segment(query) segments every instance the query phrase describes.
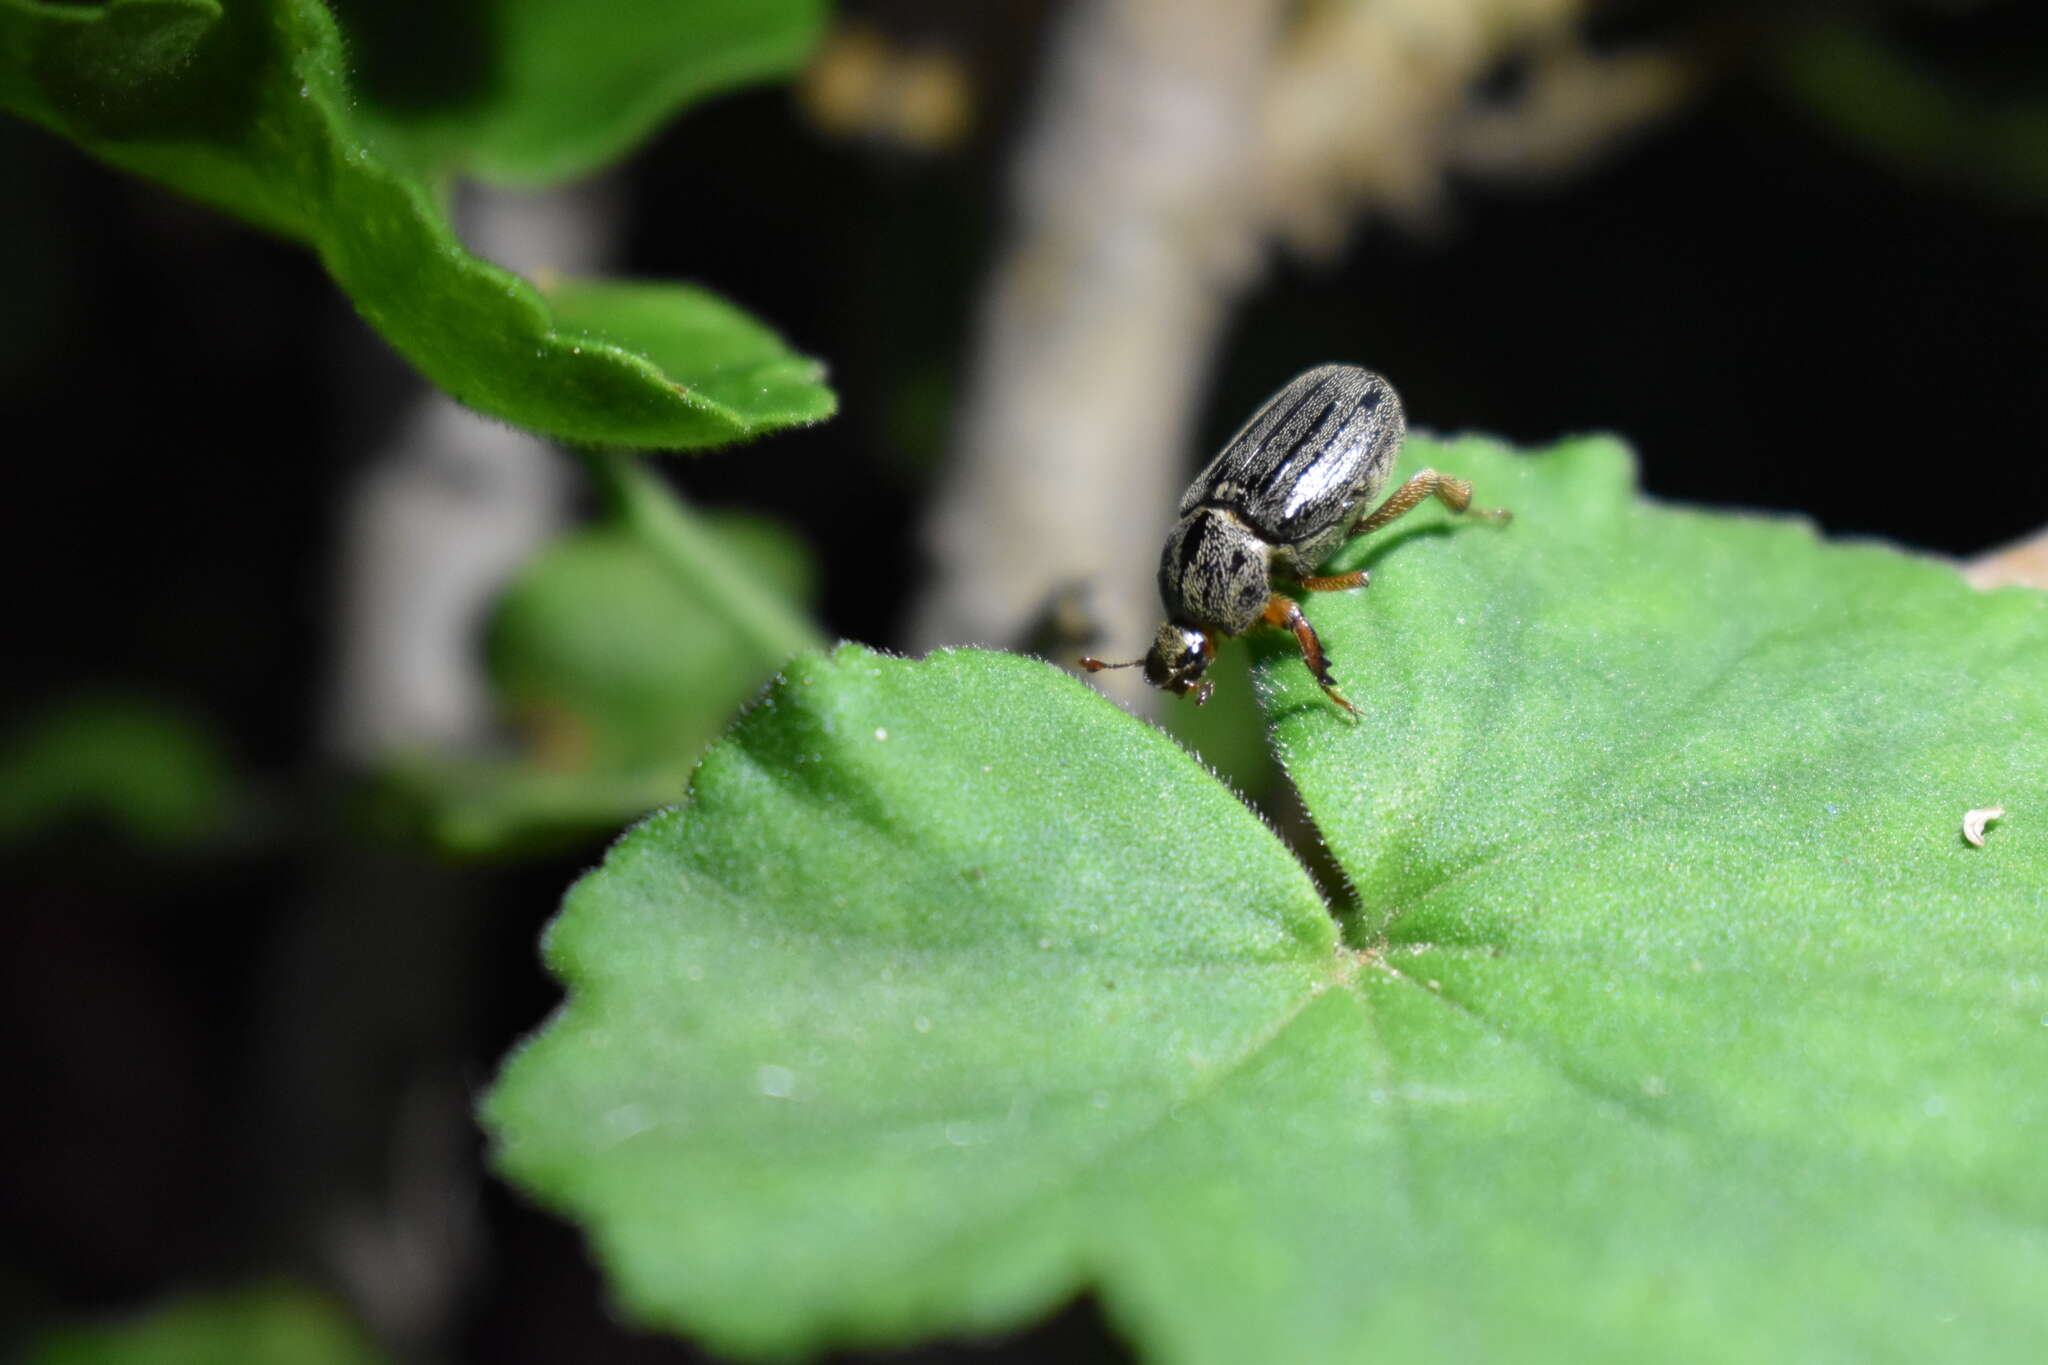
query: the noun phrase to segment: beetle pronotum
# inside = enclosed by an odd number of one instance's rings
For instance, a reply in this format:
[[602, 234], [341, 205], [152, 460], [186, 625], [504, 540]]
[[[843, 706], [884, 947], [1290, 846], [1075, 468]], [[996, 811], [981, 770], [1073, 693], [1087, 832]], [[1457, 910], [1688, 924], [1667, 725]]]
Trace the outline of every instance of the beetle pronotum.
[[1363, 588], [1370, 580], [1365, 570], [1322, 577], [1314, 571], [1341, 543], [1383, 527], [1433, 495], [1454, 511], [1505, 524], [1512, 514], [1502, 509], [1472, 509], [1470, 482], [1428, 468], [1413, 475], [1370, 514], [1356, 515], [1382, 491], [1406, 432], [1399, 396], [1382, 376], [1361, 367], [1331, 364], [1301, 374], [1269, 398], [1188, 488], [1162, 552], [1158, 581], [1167, 616], [1146, 658], [1115, 664], [1084, 656], [1078, 663], [1087, 671], [1143, 665], [1149, 684], [1205, 703], [1214, 686], [1204, 675], [1215, 657], [1216, 641], [1264, 624], [1291, 630], [1307, 666], [1329, 697], [1349, 713], [1357, 709], [1339, 692], [1320, 640], [1294, 598], [1277, 589], [1283, 583], [1309, 593]]

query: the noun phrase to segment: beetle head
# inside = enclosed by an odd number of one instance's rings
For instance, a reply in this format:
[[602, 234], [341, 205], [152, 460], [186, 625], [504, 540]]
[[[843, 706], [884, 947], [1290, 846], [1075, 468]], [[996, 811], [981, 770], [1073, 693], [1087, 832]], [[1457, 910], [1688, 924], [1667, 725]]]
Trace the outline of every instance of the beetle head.
[[1215, 656], [1215, 645], [1212, 637], [1204, 630], [1167, 621], [1163, 624], [1144, 662], [1145, 678], [1150, 685], [1184, 696], [1193, 691], [1195, 704], [1205, 704], [1213, 690], [1214, 682], [1203, 677]]
[[1110, 663], [1091, 657], [1078, 659], [1079, 666], [1089, 672], [1143, 665], [1145, 678], [1150, 685], [1184, 696], [1192, 692], [1196, 704], [1206, 703], [1213, 689], [1213, 681], [1204, 679], [1203, 675], [1215, 657], [1214, 638], [1206, 631], [1168, 621], [1162, 625], [1151, 649], [1144, 659]]

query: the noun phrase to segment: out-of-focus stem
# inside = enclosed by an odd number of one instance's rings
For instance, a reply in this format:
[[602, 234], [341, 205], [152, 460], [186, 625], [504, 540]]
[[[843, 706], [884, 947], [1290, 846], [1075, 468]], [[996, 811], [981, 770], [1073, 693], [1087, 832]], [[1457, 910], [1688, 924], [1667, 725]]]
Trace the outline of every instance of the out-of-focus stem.
[[[350, 765], [366, 767], [406, 749], [460, 749], [483, 741], [494, 722], [477, 642], [484, 616], [507, 578], [566, 521], [573, 473], [545, 441], [463, 409], [446, 395], [422, 389], [412, 397], [393, 437], [371, 458], [348, 500], [338, 549], [336, 666], [326, 714], [328, 746]], [[556, 195], [532, 196], [469, 188], [458, 203], [458, 220], [475, 249], [521, 272], [592, 273], [608, 257], [617, 209], [603, 181]]]
[[[268, 1102], [251, 1153], [280, 1259], [320, 1264], [366, 1323], [402, 1358], [445, 1356], [462, 1294], [478, 1266], [471, 1191], [478, 1176], [464, 1124], [471, 1041], [465, 995], [487, 913], [483, 882], [398, 848], [366, 844], [336, 828], [312, 852], [307, 894], [290, 908], [264, 972], [261, 1089]], [[403, 401], [405, 410], [350, 492], [336, 551], [337, 624], [325, 735], [328, 751], [350, 769], [368, 769], [406, 749], [460, 750], [486, 739], [494, 720], [478, 640], [491, 605], [507, 578], [566, 521], [575, 472], [544, 443], [406, 382], [404, 391], [360, 385], [352, 398], [367, 408]], [[479, 252], [524, 272], [592, 273], [609, 257], [618, 215], [605, 184], [540, 197], [470, 190], [458, 202], [458, 222]]]
[[[1108, 656], [1142, 653], [1156, 624], [1155, 560], [1179, 493], [1202, 453], [1189, 440], [1200, 388], [1233, 303], [1255, 276], [1268, 238], [1324, 253], [1339, 245], [1359, 211], [1429, 217], [1452, 169], [1553, 174], [1578, 166], [1678, 104], [1697, 86], [1697, 63], [1672, 52], [1591, 55], [1578, 33], [1589, 0], [1077, 0], [1053, 46], [1035, 120], [1022, 142], [1011, 238], [989, 284], [956, 429], [952, 465], [926, 526], [934, 577], [909, 632], [919, 647], [966, 640], [1015, 646], [1053, 605], [1082, 590]], [[1534, 54], [1526, 97], [1501, 107], [1474, 97], [1479, 78], [1512, 53]], [[1145, 691], [1133, 672], [1100, 674], [1098, 682], [1127, 700]], [[1374, 358], [1299, 354], [1298, 365]]]
[[1016, 225], [986, 298], [949, 477], [932, 510], [927, 537], [936, 577], [912, 627], [919, 645], [968, 640], [1012, 644], [1064, 586], [1100, 584], [1094, 606], [1109, 650], [1140, 648], [1156, 626], [1149, 590], [1159, 544], [1184, 478], [1195, 399], [1233, 293], [1253, 267], [1257, 217], [1243, 190], [1253, 177], [1257, 116], [1268, 53], [1286, 6], [1277, 0], [1082, 0], [1058, 36], [1013, 189]]
[[477, 645], [483, 616], [506, 579], [563, 522], [570, 472], [544, 442], [466, 411], [444, 395], [425, 392], [402, 419], [398, 434], [355, 487], [346, 513], [334, 689], [329, 710], [329, 745], [352, 765], [366, 766], [406, 748], [467, 748], [486, 737], [493, 718]]
[[706, 608], [719, 614], [734, 636], [765, 657], [784, 659], [802, 651], [823, 648], [826, 642], [809, 621], [732, 564], [697, 516], [639, 458], [626, 452], [586, 452], [585, 462], [613, 502], [615, 514], [694, 592], [702, 595]]

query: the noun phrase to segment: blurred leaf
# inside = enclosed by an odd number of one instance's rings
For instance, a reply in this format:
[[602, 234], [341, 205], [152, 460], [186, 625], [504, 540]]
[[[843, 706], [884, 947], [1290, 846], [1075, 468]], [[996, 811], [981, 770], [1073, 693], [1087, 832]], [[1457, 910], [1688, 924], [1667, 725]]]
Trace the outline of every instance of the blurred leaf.
[[66, 823], [101, 820], [140, 843], [162, 847], [192, 844], [221, 832], [235, 805], [235, 780], [213, 736], [204, 726], [156, 700], [131, 696], [85, 697], [66, 702], [17, 730], [0, 753], [0, 841], [21, 842]]
[[323, 1296], [287, 1283], [239, 1291], [187, 1297], [125, 1323], [68, 1327], [45, 1335], [26, 1354], [28, 1365], [377, 1365], [386, 1358], [342, 1311]]
[[[522, 758], [497, 760], [413, 759], [394, 775], [410, 803], [424, 802], [435, 838], [453, 850], [482, 854], [600, 833], [681, 796], [701, 752], [787, 656], [737, 635], [711, 599], [715, 590], [679, 575], [634, 529], [616, 523], [567, 536], [539, 556], [510, 585], [495, 615], [490, 638], [491, 671], [500, 705], [526, 740]], [[782, 602], [794, 605], [808, 595], [810, 574], [802, 544], [765, 522], [727, 516], [706, 521], [701, 530], [714, 551]]]
[[[795, 70], [817, 41], [827, 10], [822, 0], [609, 0], [598, 18], [582, 0], [448, 0], [428, 7], [388, 0], [350, 0], [335, 7], [347, 28], [368, 40], [373, 78], [365, 82], [373, 103], [367, 115], [383, 138], [406, 145], [413, 164], [459, 169], [506, 184], [545, 184], [584, 175], [620, 157], [685, 106], [706, 96]], [[380, 99], [392, 82], [373, 79], [398, 67], [405, 93]], [[418, 71], [429, 64], [442, 69], [438, 75]]]
[[[515, 711], [573, 714], [587, 736], [589, 758], [595, 766], [624, 767], [650, 753], [695, 755], [707, 738], [707, 724], [721, 724], [779, 661], [731, 649], [701, 593], [691, 593], [644, 544], [623, 528], [604, 527], [566, 537], [528, 567], [510, 586], [496, 615], [491, 637], [491, 665], [501, 702]], [[736, 517], [710, 519], [705, 529], [736, 566], [788, 601], [799, 602], [810, 592], [805, 551], [796, 537], [766, 522]]]
[[1165, 729], [1199, 756], [1213, 772], [1240, 793], [1255, 800], [1265, 800], [1280, 773], [1265, 740], [1264, 718], [1250, 683], [1248, 662], [1242, 651], [1223, 651], [1209, 673], [1217, 688], [1210, 702], [1202, 706], [1182, 705], [1168, 707], [1161, 719]]
[[[1284, 847], [1171, 744], [1048, 667], [998, 654], [805, 657], [704, 759], [687, 805], [651, 817], [572, 891], [545, 944], [568, 1003], [507, 1065], [484, 1110], [502, 1172], [585, 1227], [631, 1315], [755, 1357], [1009, 1326], [1089, 1289], [1145, 1357], [1164, 1361], [2019, 1360], [2047, 1338], [2048, 956], [2048, 852], [2025, 812], [2048, 811], [2048, 595], [1970, 592], [1947, 567], [1872, 547], [1828, 547], [1796, 523], [1663, 510], [1632, 497], [1626, 454], [1609, 441], [1574, 442], [1533, 461], [1486, 442], [1416, 442], [1409, 459], [1466, 474], [1519, 517], [1509, 529], [1447, 526], [1433, 509], [1339, 559], [1374, 564], [1373, 587], [1311, 606], [1362, 717], [1338, 714], [1280, 642], [1255, 646], [1281, 752], [1358, 894], [1343, 939]], [[2012, 813], [1974, 850], [1958, 838], [1963, 811], [1996, 801]]]
[[[247, 0], [225, 9], [213, 0], [115, 0], [103, 7], [0, 0], [0, 103], [74, 141], [97, 157], [310, 245], [365, 319], [436, 384], [480, 411], [568, 440], [635, 447], [700, 448], [828, 416], [835, 406], [817, 367], [700, 289], [661, 285], [559, 286], [569, 312], [557, 316], [531, 284], [464, 251], [410, 153], [391, 154], [389, 122], [375, 147], [347, 84], [342, 39], [317, 0]], [[706, 71], [759, 67], [768, 45], [748, 44], [743, 54], [708, 45], [700, 55]], [[514, 141], [538, 158], [547, 139], [530, 126]], [[608, 52], [623, 40], [604, 23], [585, 23]], [[711, 31], [727, 42], [740, 30], [722, 8]], [[596, 78], [585, 62], [563, 89]], [[706, 347], [743, 342], [737, 360]], [[586, 147], [598, 133], [587, 127], [577, 136]]]
[[740, 414], [756, 426], [777, 427], [816, 422], [833, 415], [835, 400], [822, 383], [823, 367], [816, 361], [790, 351], [778, 336], [749, 315], [707, 291], [687, 284], [586, 281], [560, 281], [545, 292], [559, 326], [642, 355], [670, 375], [685, 377], [694, 399]]
[[1862, 149], [1912, 173], [2035, 205], [2048, 199], [2048, 99], [2038, 93], [2029, 99], [1998, 103], [1916, 67], [1909, 57], [1873, 34], [1845, 24], [1801, 30], [1778, 48], [1775, 69], [1782, 86], [1802, 108]]

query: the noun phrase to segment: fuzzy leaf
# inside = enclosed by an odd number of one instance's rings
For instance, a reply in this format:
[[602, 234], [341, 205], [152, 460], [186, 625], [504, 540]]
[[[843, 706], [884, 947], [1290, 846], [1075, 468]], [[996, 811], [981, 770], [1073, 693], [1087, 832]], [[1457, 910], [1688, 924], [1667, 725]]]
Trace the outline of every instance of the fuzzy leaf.
[[68, 823], [97, 820], [148, 846], [167, 848], [198, 843], [223, 832], [241, 795], [216, 736], [204, 724], [155, 699], [141, 696], [108, 695], [76, 697], [35, 718], [0, 743], [0, 843], [25, 841]]
[[[612, 522], [566, 536], [547, 549], [509, 585], [490, 627], [489, 656], [496, 701], [525, 740], [517, 757], [415, 758], [396, 765], [383, 790], [408, 828], [424, 826], [445, 849], [466, 854], [499, 853], [603, 834], [683, 794], [698, 757], [744, 702], [764, 684], [784, 657], [736, 635], [708, 597], [716, 589], [681, 577], [632, 528]], [[794, 604], [808, 594], [809, 569], [801, 544], [769, 523], [725, 516], [697, 527], [715, 552], [780, 600]]]
[[[470, 407], [578, 443], [700, 449], [827, 416], [834, 406], [816, 367], [703, 291], [663, 285], [559, 286], [560, 312], [528, 282], [467, 252], [438, 205], [436, 172], [388, 120], [360, 113], [346, 77], [342, 38], [318, 0], [113, 0], [104, 6], [0, 0], [0, 104], [68, 138], [111, 165], [151, 178], [311, 247], [368, 323], [429, 378]], [[714, 343], [742, 334], [745, 356], [727, 357]]]
[[24, 1358], [28, 1365], [260, 1365], [376, 1365], [387, 1358], [372, 1345], [362, 1330], [328, 1299], [287, 1282], [227, 1293], [197, 1295], [175, 1301], [127, 1322], [75, 1326], [48, 1333], [31, 1347]]
[[[642, 824], [571, 895], [546, 948], [570, 995], [563, 1012], [510, 1061], [485, 1110], [502, 1171], [584, 1225], [632, 1315], [756, 1356], [1009, 1326], [1089, 1290], [1145, 1358], [1164, 1361], [2013, 1360], [2048, 1335], [2048, 1182], [2048, 856], [2027, 812], [2048, 810], [2048, 596], [1969, 593], [1946, 567], [1872, 547], [1829, 547], [1793, 523], [1658, 509], [1634, 498], [1622, 450], [1590, 440], [1529, 460], [1487, 442], [1415, 443], [1409, 459], [1475, 477], [1483, 499], [1516, 509], [1512, 527], [1435, 528], [1432, 509], [1339, 559], [1375, 567], [1373, 587], [1311, 604], [1362, 719], [1340, 716], [1280, 640], [1255, 645], [1282, 755], [1358, 894], [1338, 930], [1278, 841], [1165, 740], [1039, 664], [971, 652], [906, 663], [849, 650], [805, 661], [705, 759], [688, 804]], [[1957, 833], [1964, 810], [1996, 801], [2012, 813], [1974, 850]]]
[[504, 184], [550, 183], [589, 173], [624, 154], [683, 106], [715, 93], [793, 70], [814, 45], [827, 11], [823, 0], [609, 0], [598, 23], [582, 0], [506, 0], [424, 7], [401, 0], [342, 0], [334, 6], [348, 31], [362, 38], [365, 93], [382, 137], [403, 143], [416, 164], [466, 171]]
[[566, 1015], [511, 1062], [487, 1111], [504, 1171], [589, 1222], [635, 1316], [704, 1333], [726, 1348], [756, 1350], [912, 1333], [944, 1317], [993, 1324], [1072, 1291], [1071, 1252], [1058, 1210], [1142, 1157], [1173, 1117], [1264, 1053], [1267, 1035], [1348, 967], [1311, 883], [1283, 846], [1175, 744], [1039, 662], [969, 651], [911, 664], [845, 646], [829, 658], [801, 656], [768, 698], [706, 756], [686, 809], [654, 815], [573, 892], [546, 950], [573, 993]]

